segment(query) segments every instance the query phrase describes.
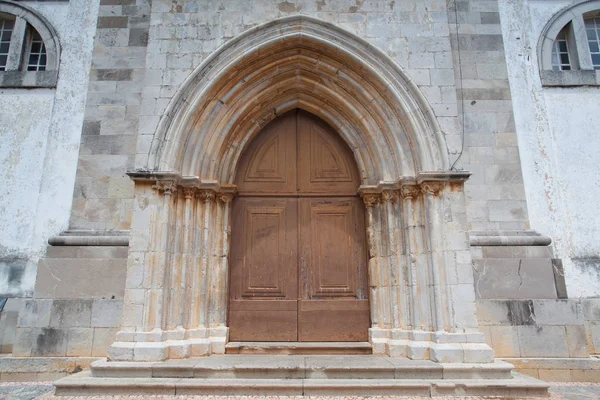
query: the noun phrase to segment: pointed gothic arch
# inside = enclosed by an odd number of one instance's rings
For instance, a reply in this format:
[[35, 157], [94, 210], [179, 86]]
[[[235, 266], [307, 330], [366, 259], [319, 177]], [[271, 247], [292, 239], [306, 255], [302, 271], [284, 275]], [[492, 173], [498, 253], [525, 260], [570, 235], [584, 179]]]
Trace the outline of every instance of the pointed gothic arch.
[[413, 176], [422, 171], [443, 171], [449, 169], [444, 137], [431, 108], [413, 81], [385, 54], [365, 41], [331, 24], [307, 16], [297, 15], [276, 20], [249, 30], [224, 45], [200, 65], [184, 83], [169, 105], [153, 138], [145, 168], [156, 171], [176, 171], [185, 176], [195, 176], [227, 184], [232, 182], [236, 164], [243, 149], [256, 133], [272, 119], [294, 108], [300, 108], [319, 116], [339, 131], [354, 152], [362, 174], [363, 184], [376, 184], [381, 181], [393, 181], [403, 176]]

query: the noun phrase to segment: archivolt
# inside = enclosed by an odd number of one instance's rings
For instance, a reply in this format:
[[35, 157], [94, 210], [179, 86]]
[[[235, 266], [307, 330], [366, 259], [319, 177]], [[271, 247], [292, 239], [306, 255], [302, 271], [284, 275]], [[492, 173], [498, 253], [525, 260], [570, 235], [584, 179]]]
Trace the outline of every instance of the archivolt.
[[363, 40], [330, 24], [304, 16], [293, 16], [276, 20], [248, 31], [227, 43], [201, 65], [186, 81], [177, 96], [172, 100], [155, 133], [148, 161], [148, 168], [158, 171], [177, 171], [183, 175], [215, 180], [223, 184], [232, 183], [238, 159], [245, 146], [269, 121], [293, 108], [301, 108], [324, 119], [341, 134], [353, 151], [362, 174], [363, 184], [375, 184], [381, 181], [392, 181], [404, 176], [413, 176], [418, 172], [448, 170], [448, 163], [445, 142], [432, 110], [416, 86], [389, 57]]

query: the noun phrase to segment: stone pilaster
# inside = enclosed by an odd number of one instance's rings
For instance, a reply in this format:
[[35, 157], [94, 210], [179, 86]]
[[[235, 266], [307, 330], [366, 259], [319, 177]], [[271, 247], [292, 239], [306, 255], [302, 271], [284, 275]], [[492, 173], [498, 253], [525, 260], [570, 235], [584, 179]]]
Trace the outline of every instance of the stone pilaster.
[[134, 174], [136, 182], [136, 197], [131, 236], [140, 239], [131, 241], [128, 275], [137, 276], [141, 275], [141, 279], [128, 281], [125, 300], [123, 325], [115, 343], [109, 348], [109, 358], [113, 360], [149, 361], [224, 353], [224, 346], [227, 340], [226, 314], [227, 300], [227, 259], [229, 244], [229, 208], [235, 192], [235, 187], [222, 188], [212, 183], [204, 185], [200, 180], [180, 177], [173, 174], [154, 175]]

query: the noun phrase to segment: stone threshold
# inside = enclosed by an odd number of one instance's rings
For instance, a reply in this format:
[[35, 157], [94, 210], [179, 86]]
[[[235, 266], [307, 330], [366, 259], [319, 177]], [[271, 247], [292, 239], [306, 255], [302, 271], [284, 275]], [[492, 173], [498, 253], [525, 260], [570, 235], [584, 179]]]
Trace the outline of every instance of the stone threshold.
[[391, 395], [436, 396], [447, 395], [546, 396], [549, 385], [534, 378], [511, 372], [513, 368], [511, 364], [500, 361], [482, 364], [450, 364], [368, 355], [217, 355], [208, 357], [158, 362], [112, 362], [103, 360], [92, 363], [91, 369], [59, 380], [55, 382], [57, 395], [110, 395], [121, 394], [152, 395], [156, 394], [235, 395]]
[[372, 345], [368, 342], [229, 342], [225, 347], [226, 354], [264, 354], [297, 355], [322, 354], [342, 354], [349, 355], [372, 354]]
[[92, 378], [87, 371], [55, 382], [57, 396], [64, 396], [150, 395], [217, 395], [221, 396], [242, 395], [307, 396], [421, 396], [427, 397], [448, 396], [475, 396], [546, 397], [549, 385], [533, 378], [517, 374], [513, 379], [485, 380], [481, 379], [461, 380], [444, 380], [410, 379], [405, 380], [389, 379], [271, 379], [267, 378], [255, 379], [189, 379], [167, 378], [132, 378], [127, 380], [118, 378]]

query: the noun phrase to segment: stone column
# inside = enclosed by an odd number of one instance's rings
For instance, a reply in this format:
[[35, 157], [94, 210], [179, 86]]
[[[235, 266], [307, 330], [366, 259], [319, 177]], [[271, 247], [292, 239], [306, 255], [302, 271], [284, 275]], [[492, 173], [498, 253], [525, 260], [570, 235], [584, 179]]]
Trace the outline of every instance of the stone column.
[[170, 179], [147, 174], [136, 181], [128, 270], [122, 328], [117, 335], [117, 341], [109, 348], [109, 360], [161, 361], [170, 358], [184, 358], [224, 352], [227, 339], [226, 315], [227, 309], [227, 286], [229, 235], [229, 209], [235, 187], [227, 187], [228, 192], [222, 193], [214, 183], [209, 184], [212, 188], [206, 190], [197, 178], [183, 178], [166, 174]]
[[436, 172], [420, 174], [414, 178], [404, 178], [398, 181], [360, 188], [367, 209], [369, 252], [369, 274], [371, 294], [372, 327], [370, 331], [370, 339], [375, 353], [414, 359], [429, 359], [441, 362], [493, 362], [493, 352], [485, 343], [477, 327], [471, 266], [464, 258], [469, 253], [463, 183], [469, 173]]

